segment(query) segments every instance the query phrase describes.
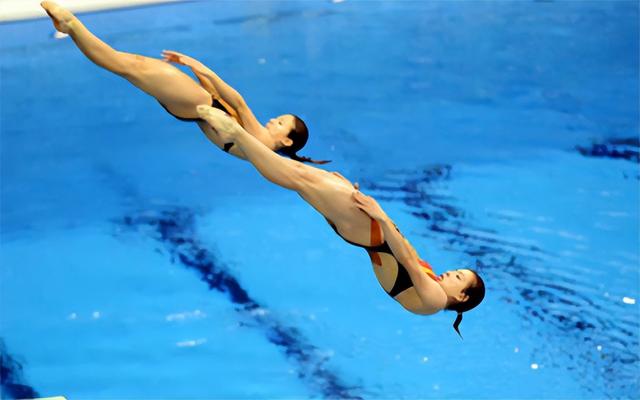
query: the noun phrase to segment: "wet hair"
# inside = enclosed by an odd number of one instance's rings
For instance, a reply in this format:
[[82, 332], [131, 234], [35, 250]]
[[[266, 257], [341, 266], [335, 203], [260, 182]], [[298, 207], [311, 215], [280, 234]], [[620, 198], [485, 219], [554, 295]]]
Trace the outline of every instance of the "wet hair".
[[324, 164], [330, 162], [329, 160], [314, 160], [308, 157], [300, 156], [296, 153], [305, 146], [308, 140], [308, 128], [302, 119], [295, 115], [292, 115], [294, 119], [294, 127], [288, 135], [288, 138], [292, 140], [292, 145], [279, 149], [278, 152], [289, 157], [294, 160], [302, 162], [308, 162], [318, 164]]
[[476, 283], [473, 287], [469, 287], [462, 292], [469, 296], [466, 301], [449, 305], [446, 310], [457, 311], [457, 316], [453, 326], [458, 335], [462, 338], [462, 336], [459, 330], [459, 326], [462, 320], [463, 313], [472, 309], [479, 305], [485, 297], [485, 286], [483, 280], [475, 270], [471, 270], [476, 277]]

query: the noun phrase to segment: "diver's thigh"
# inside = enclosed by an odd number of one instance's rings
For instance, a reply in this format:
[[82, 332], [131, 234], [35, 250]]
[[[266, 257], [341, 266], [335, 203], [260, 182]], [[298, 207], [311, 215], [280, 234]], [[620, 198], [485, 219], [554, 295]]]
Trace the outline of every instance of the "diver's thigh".
[[299, 191], [300, 195], [314, 208], [333, 223], [341, 234], [347, 239], [357, 243], [366, 244], [370, 244], [370, 218], [357, 207], [352, 197], [354, 190], [353, 186], [343, 178], [324, 171], [325, 173], [316, 180], [312, 182], [306, 182]]
[[161, 61], [136, 55], [130, 55], [130, 65], [124, 77], [137, 87], [163, 104], [174, 114], [184, 118], [198, 118], [195, 107], [200, 104], [210, 104], [211, 100], [209, 93], [190, 77], [173, 66]]

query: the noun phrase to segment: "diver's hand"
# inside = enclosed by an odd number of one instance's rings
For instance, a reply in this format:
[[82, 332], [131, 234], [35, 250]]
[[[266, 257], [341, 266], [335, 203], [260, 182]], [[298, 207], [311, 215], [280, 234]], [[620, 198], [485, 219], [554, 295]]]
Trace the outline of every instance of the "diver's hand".
[[163, 61], [178, 64], [187, 66], [196, 69], [203, 65], [197, 60], [189, 56], [187, 56], [178, 52], [169, 50], [163, 50], [162, 53]]
[[387, 216], [375, 199], [370, 196], [364, 194], [358, 190], [355, 190], [352, 194], [352, 198], [358, 208], [377, 221], [381, 221], [387, 218]]

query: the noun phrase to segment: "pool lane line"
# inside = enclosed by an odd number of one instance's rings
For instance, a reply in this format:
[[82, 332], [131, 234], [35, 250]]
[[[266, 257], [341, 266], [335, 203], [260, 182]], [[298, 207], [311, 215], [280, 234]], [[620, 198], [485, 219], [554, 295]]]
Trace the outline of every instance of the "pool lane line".
[[18, 360], [7, 351], [4, 340], [0, 337], [0, 398], [5, 399], [31, 399], [39, 397], [38, 392], [26, 382], [23, 376], [23, 366]]
[[251, 326], [255, 326], [263, 331], [268, 342], [279, 348], [288, 360], [296, 365], [297, 375], [312, 391], [325, 398], [356, 399], [363, 398], [358, 393], [362, 388], [356, 385], [348, 385], [333, 371], [326, 366], [329, 357], [323, 357], [317, 347], [310, 343], [297, 328], [285, 325], [269, 313], [263, 312], [266, 308], [253, 298], [232, 273], [218, 261], [214, 255], [197, 238], [197, 234], [194, 229], [194, 213], [188, 209], [179, 207], [135, 215], [129, 215], [113, 222], [123, 231], [135, 231], [145, 234], [163, 244], [169, 253], [172, 262], [181, 264], [187, 268], [195, 270], [199, 273], [200, 279], [206, 283], [210, 289], [227, 295], [237, 313], [253, 322]]

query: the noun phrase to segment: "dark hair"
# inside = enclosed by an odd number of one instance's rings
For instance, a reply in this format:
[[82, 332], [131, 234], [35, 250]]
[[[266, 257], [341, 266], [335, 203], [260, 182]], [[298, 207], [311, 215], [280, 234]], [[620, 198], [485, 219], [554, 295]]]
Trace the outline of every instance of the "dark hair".
[[475, 270], [471, 270], [476, 277], [476, 284], [472, 287], [467, 288], [464, 292], [469, 298], [465, 301], [449, 305], [445, 310], [457, 311], [457, 316], [453, 326], [454, 328], [461, 338], [463, 338], [458, 328], [462, 320], [462, 315], [463, 313], [472, 309], [479, 305], [485, 297], [485, 286], [483, 280]]
[[292, 140], [292, 145], [279, 149], [278, 152], [287, 156], [294, 160], [302, 162], [308, 162], [318, 164], [324, 164], [330, 162], [329, 160], [314, 160], [308, 157], [298, 156], [296, 153], [304, 147], [308, 140], [308, 128], [302, 119], [295, 115], [292, 115], [294, 119], [294, 127], [288, 135], [288, 138]]

